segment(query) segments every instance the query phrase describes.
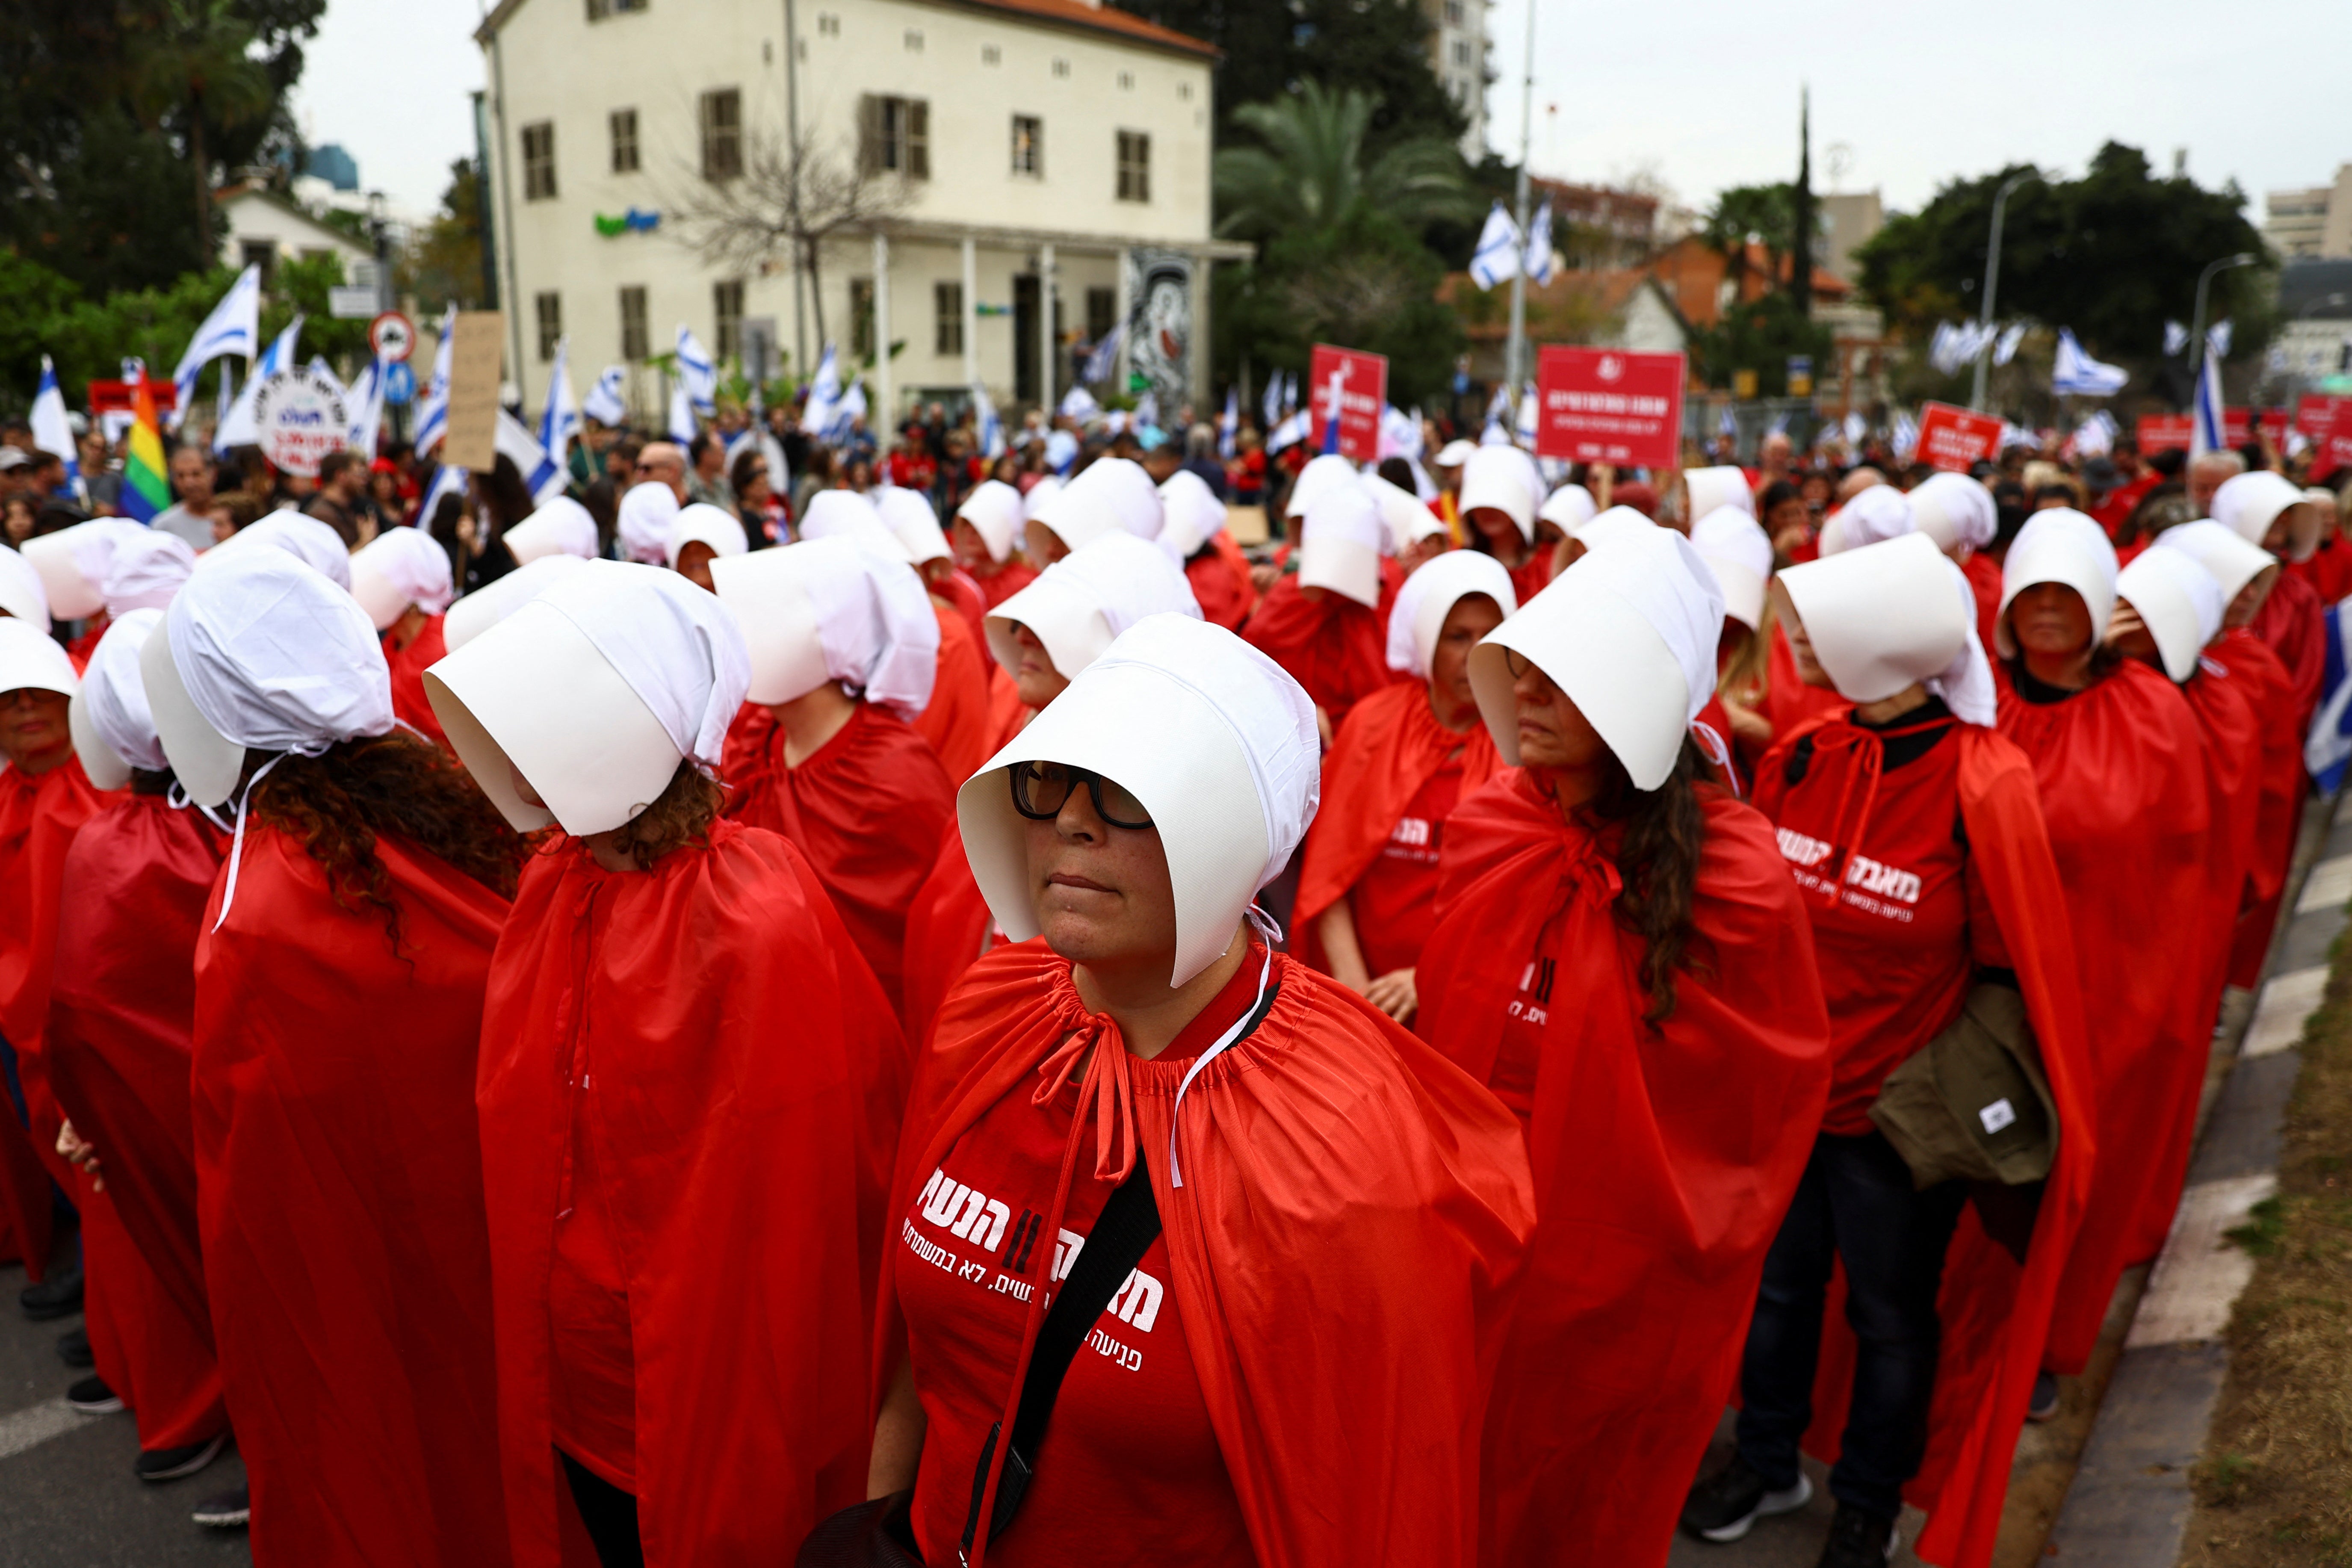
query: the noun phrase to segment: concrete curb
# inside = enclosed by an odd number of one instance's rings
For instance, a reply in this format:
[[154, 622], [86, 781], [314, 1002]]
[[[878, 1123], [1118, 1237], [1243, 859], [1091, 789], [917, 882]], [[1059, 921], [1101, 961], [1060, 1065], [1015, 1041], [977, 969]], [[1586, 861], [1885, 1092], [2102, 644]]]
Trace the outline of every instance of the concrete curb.
[[2170, 1237], [2148, 1277], [2116, 1369], [2045, 1551], [2066, 1563], [2098, 1568], [2164, 1568], [2179, 1562], [2194, 1500], [2189, 1473], [2202, 1453], [2226, 1375], [2229, 1356], [2222, 1338], [2237, 1299], [2253, 1275], [2253, 1260], [2224, 1239], [2275, 1188], [2283, 1115], [2299, 1071], [2299, 1041], [2326, 987], [2329, 952], [2348, 923], [2346, 904], [2352, 897], [2352, 791], [2336, 802], [2307, 805], [2296, 860], [2291, 912], [2273, 937], [2264, 984], [2235, 1048], [2235, 1058], [2203, 1124]]

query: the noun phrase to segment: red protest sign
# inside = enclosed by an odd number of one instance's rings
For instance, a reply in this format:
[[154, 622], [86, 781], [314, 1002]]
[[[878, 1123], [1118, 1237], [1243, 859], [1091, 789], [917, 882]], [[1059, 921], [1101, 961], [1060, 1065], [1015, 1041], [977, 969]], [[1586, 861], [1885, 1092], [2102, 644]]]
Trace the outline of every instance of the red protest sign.
[[[2167, 449], [2187, 450], [2191, 447], [2192, 416], [2188, 415], [2144, 416], [2137, 421], [2137, 433], [2143, 455]], [[2234, 447], [2246, 444], [2251, 438], [2251, 411], [2246, 407], [2224, 408], [2224, 445]]]
[[1923, 406], [1914, 458], [1942, 470], [1965, 473], [1978, 461], [1997, 459], [2003, 422], [1999, 416], [1984, 415], [1947, 404], [1929, 402]]
[[1581, 347], [1545, 346], [1539, 352], [1536, 455], [1549, 458], [1665, 468], [1679, 460], [1682, 401], [1687, 365], [1681, 353], [1643, 353]]
[[[1318, 343], [1313, 347], [1306, 396], [1310, 418], [1309, 443], [1316, 451], [1334, 450], [1355, 462], [1377, 459], [1381, 417], [1385, 403], [1387, 360], [1381, 355]], [[1335, 416], [1339, 424], [1337, 447], [1328, 444], [1328, 427]]]
[[2299, 403], [2293, 426], [2307, 437], [2316, 440], [2330, 431], [2339, 408], [2352, 403], [2352, 399], [2312, 393], [2304, 396]]
[[2314, 482], [2325, 481], [2340, 471], [2352, 468], [2352, 398], [2337, 399], [2331, 423], [2326, 431], [2318, 437], [2310, 477]]
[[[89, 412], [97, 413], [131, 410], [134, 405], [134, 391], [131, 383], [117, 380], [92, 380], [87, 385]], [[153, 406], [158, 413], [167, 412], [175, 407], [176, 390], [173, 381], [167, 379], [149, 379], [148, 391]]]

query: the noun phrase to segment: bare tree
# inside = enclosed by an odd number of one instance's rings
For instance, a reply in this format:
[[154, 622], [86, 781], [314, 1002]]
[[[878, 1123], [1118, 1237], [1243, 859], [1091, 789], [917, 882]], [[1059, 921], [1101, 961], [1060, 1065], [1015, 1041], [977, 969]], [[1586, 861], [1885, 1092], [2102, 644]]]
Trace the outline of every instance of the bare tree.
[[779, 261], [797, 260], [808, 275], [819, 344], [827, 341], [820, 281], [821, 248], [834, 236], [887, 227], [910, 202], [907, 181], [898, 173], [879, 169], [852, 143], [822, 148], [814, 132], [805, 128], [797, 142], [775, 133], [744, 133], [739, 173], [724, 178], [706, 178], [702, 170], [689, 169], [690, 181], [667, 199], [684, 240], [709, 268], [740, 274], [772, 271]]

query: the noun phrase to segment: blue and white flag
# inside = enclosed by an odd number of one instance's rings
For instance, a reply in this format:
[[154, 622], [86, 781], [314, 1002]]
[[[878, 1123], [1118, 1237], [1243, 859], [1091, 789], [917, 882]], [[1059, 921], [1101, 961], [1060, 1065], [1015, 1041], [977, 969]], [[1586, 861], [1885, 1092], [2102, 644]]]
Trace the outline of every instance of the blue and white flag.
[[1718, 423], [1718, 431], [1721, 436], [1737, 438], [1738, 434], [1738, 425], [1733, 407], [1728, 402], [1723, 406]]
[[1239, 399], [1237, 387], [1229, 385], [1224, 407], [1217, 422], [1219, 436], [1219, 450], [1221, 460], [1232, 461], [1236, 454], [1239, 415]]
[[1890, 437], [1890, 443], [1894, 455], [1900, 460], [1907, 463], [1912, 459], [1916, 448], [1918, 434], [1917, 423], [1909, 414], [1897, 411]]
[[427, 384], [417, 404], [415, 452], [421, 457], [429, 451], [446, 436], [455, 322], [457, 310], [454, 302], [446, 309]]
[[258, 444], [259, 435], [253, 410], [259, 387], [268, 376], [296, 364], [299, 331], [306, 319], [298, 314], [257, 360], [251, 374], [214, 436], [215, 453], [223, 455], [234, 447]]
[[1955, 374], [1976, 357], [1979, 342], [1975, 323], [1958, 324], [1940, 321], [1935, 329], [1929, 349], [1929, 359], [1938, 373], [1948, 376]]
[[68, 487], [74, 496], [87, 503], [87, 491], [78, 463], [78, 446], [50, 356], [43, 354], [37, 389], [29, 417], [35, 442], [39, 450], [63, 460]]
[[1272, 372], [1262, 392], [1261, 404], [1261, 428], [1270, 432], [1280, 420], [1282, 412], [1280, 400], [1282, 382], [1282, 374], [1278, 369]]
[[1993, 351], [1992, 363], [1996, 365], [2006, 365], [2012, 360], [2027, 331], [2026, 323], [2019, 322], [2011, 325], [2001, 332]]
[[1126, 328], [1124, 321], [1114, 324], [1091, 349], [1081, 371], [1081, 379], [1089, 384], [1099, 384], [1110, 378], [1115, 372], [1118, 357], [1124, 342]]
[[692, 400], [684, 377], [673, 379], [667, 411], [667, 439], [683, 446], [691, 443], [697, 433], [697, 426]]
[[1537, 388], [1532, 384], [1525, 388], [1517, 406], [1515, 423], [1517, 443], [1531, 452], [1535, 446], [1538, 426], [1538, 408]]
[[559, 339], [553, 357], [537, 440], [560, 469], [568, 469], [571, 445], [583, 428], [581, 408], [568, 376], [568, 336]]
[[818, 366], [809, 384], [801, 418], [801, 429], [813, 438], [826, 439], [833, 426], [841, 395], [837, 350], [830, 341], [825, 345]]
[[975, 382], [971, 388], [979, 443], [983, 458], [992, 463], [1009, 448], [1002, 416], [982, 384]]
[[845, 441], [853, 435], [856, 422], [868, 416], [868, 405], [863, 380], [852, 381], [839, 402], [832, 430], [833, 439], [837, 442]]
[[2225, 359], [2229, 356], [2233, 336], [2232, 322], [2225, 319], [2217, 322], [2207, 331], [2207, 342], [2209, 353], [2213, 356]]
[[440, 500], [446, 495], [454, 494], [461, 498], [467, 494], [470, 481], [469, 470], [462, 468], [442, 465], [436, 467], [419, 508], [416, 526], [429, 529]]
[[1766, 433], [1768, 438], [1772, 436], [1787, 436], [1790, 416], [1789, 411], [1783, 410], [1775, 416]]
[[2347, 614], [2352, 614], [2352, 599], [2326, 606], [2323, 614], [2325, 653], [2322, 696], [2307, 734], [2304, 752], [2305, 763], [2322, 793], [2332, 793], [2340, 786], [2352, 762], [2352, 658], [2347, 658], [2347, 643], [2352, 643], [2352, 627], [2347, 627]]
[[502, 407], [498, 412], [495, 442], [496, 452], [511, 459], [532, 496], [535, 504], [542, 504], [566, 489], [570, 475], [540, 443], [530, 429]]
[[1306, 410], [1300, 410], [1281, 422], [1271, 434], [1266, 444], [1266, 451], [1271, 455], [1306, 439], [1311, 432], [1311, 418]]
[[176, 429], [189, 408], [199, 374], [205, 364], [224, 356], [253, 358], [259, 349], [260, 267], [256, 263], [246, 268], [199, 327], [184, 352], [174, 374], [176, 402], [167, 419], [167, 427]]
[[1549, 285], [1555, 274], [1554, 253], [1552, 239], [1553, 213], [1550, 198], [1546, 196], [1530, 220], [1525, 250], [1524, 266], [1528, 279], [1538, 287]]
[[362, 452], [372, 460], [375, 458], [384, 402], [385, 366], [382, 360], [372, 357], [359, 378], [349, 390], [347, 406], [351, 418], [347, 445]]
[[2179, 322], [2168, 320], [2163, 324], [2165, 332], [2163, 353], [2166, 357], [2177, 356], [2186, 350], [2190, 341], [2189, 328]]
[[2121, 391], [2129, 380], [2128, 371], [2094, 360], [2080, 345], [2070, 329], [2061, 328], [2059, 333], [2053, 369], [2053, 389], [2054, 394], [2105, 397]]
[[1520, 274], [1523, 247], [1521, 233], [1500, 200], [1496, 200], [1492, 205], [1468, 268], [1469, 276], [1482, 290], [1488, 290], [1502, 282]]
[[2219, 356], [2208, 353], [2199, 373], [2192, 404], [2189, 458], [2192, 462], [2209, 452], [2225, 448], [2225, 412]]
[[2077, 426], [2071, 438], [2072, 449], [2077, 459], [2109, 454], [2119, 427], [2112, 416], [2105, 408], [2095, 411]]
[[1850, 411], [1843, 420], [1843, 432], [1849, 446], [1858, 449], [1863, 446], [1868, 437], [1868, 423], [1859, 411]]
[[236, 399], [236, 391], [233, 363], [223, 363], [216, 388], [215, 411], [215, 429], [226, 424]]
[[627, 421], [627, 410], [623, 393], [625, 376], [625, 365], [612, 364], [605, 368], [581, 404], [581, 413], [607, 427], [620, 426]]
[[687, 326], [681, 323], [677, 329], [675, 356], [678, 381], [687, 392], [695, 412], [709, 416], [716, 413], [715, 397], [718, 381], [714, 359]]
[[1074, 384], [1064, 396], [1056, 409], [1057, 416], [1083, 423], [1100, 415], [1101, 406], [1096, 398], [1082, 385]]

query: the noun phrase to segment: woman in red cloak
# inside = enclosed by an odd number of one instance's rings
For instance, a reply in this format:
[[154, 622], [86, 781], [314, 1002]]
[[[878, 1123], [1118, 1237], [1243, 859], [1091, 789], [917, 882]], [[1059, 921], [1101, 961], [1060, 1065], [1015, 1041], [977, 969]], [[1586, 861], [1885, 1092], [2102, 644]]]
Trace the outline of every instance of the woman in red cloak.
[[[2171, 1216], [2209, 1052], [2212, 1018], [2198, 1019], [2195, 977], [2209, 934], [2210, 813], [2203, 737], [2189, 704], [2162, 674], [2099, 646], [2116, 592], [2113, 547], [2094, 521], [2068, 508], [2036, 512], [2009, 549], [1999, 637], [2006, 671], [1999, 726], [2032, 761], [2087, 997], [2099, 999], [2086, 1018], [2092, 1068], [2091, 1116], [2104, 1135], [2087, 1206], [2059, 1294], [2043, 1366], [2053, 1375], [2078, 1375], [2086, 1364], [2121, 1270], [2152, 1257], [2163, 1240], [2165, 1223], [2149, 1234], [2146, 1215]], [[2053, 1409], [2058, 1389], [2046, 1380], [2037, 1391], [2036, 1412]], [[2178, 911], [2177, 920], [2150, 923], [2150, 910]]]
[[[1494, 557], [1509, 572], [1518, 601], [1527, 603], [1552, 580], [1556, 552], [1538, 546], [1536, 525], [1538, 502], [1545, 500], [1537, 470], [1526, 454], [1507, 446], [1477, 447], [1464, 464], [1459, 502], [1467, 547]], [[1575, 524], [1562, 521], [1562, 531], [1573, 536]]]
[[139, 657], [163, 612], [149, 607], [125, 611], [99, 644], [72, 711], [78, 755], [94, 782], [128, 791], [83, 825], [66, 858], [47, 1043], [49, 1077], [83, 1173], [79, 1197], [91, 1282], [85, 1306], [98, 1376], [135, 1412], [141, 1451], [134, 1473], [157, 1482], [194, 1473], [218, 1456], [229, 1430], [201, 1257], [190, 1092], [194, 947], [227, 837], [177, 792], [147, 708]]
[[869, 1412], [861, 1367], [840, 1349], [866, 1336], [905, 1079], [903, 1047], [877, 985], [803, 857], [777, 835], [718, 820], [723, 793], [709, 775], [751, 673], [735, 617], [670, 574], [625, 566], [571, 577], [429, 672], [428, 685], [467, 765], [516, 830], [563, 829], [528, 866], [490, 970], [478, 1091], [499, 1350], [499, 1426], [514, 1563], [554, 1567], [581, 1527], [606, 1567], [783, 1562], [820, 1515], [861, 1496]]
[[1391, 619], [1387, 658], [1391, 668], [1422, 678], [1418, 684], [1393, 683], [1355, 707], [1324, 761], [1321, 805], [1306, 839], [1293, 925], [1308, 939], [1308, 961], [1401, 1023], [1410, 1023], [1418, 1005], [1415, 966], [1432, 929], [1444, 821], [1458, 802], [1476, 793], [1503, 765], [1480, 718], [1467, 672], [1470, 649], [1517, 608], [1507, 573], [1489, 556], [1457, 550], [1431, 562], [1405, 580]]
[[[1311, 703], [1277, 667], [1219, 627], [1166, 614], [1138, 623], [959, 795], [975, 873], [1015, 944], [982, 959], [949, 999], [922, 1064], [898, 1163], [876, 1366], [882, 1404], [866, 1508], [928, 1563], [1057, 1563], [1095, 1559], [1111, 1539], [1129, 1563], [1398, 1563], [1466, 1568], [1476, 1558], [1476, 1457], [1458, 1437], [1477, 1425], [1533, 1211], [1510, 1118], [1470, 1080], [1352, 994], [1271, 949], [1242, 918], [1253, 894], [1287, 861], [1314, 807], [1318, 747]], [[1017, 1489], [991, 1426], [1009, 1432], [1032, 1358], [1076, 1352]], [[1045, 1313], [1055, 1280], [1087, 1272], [1083, 1248], [1124, 1241], [1140, 1262], [1103, 1280], [1109, 1305]], [[1140, 1211], [1105, 1240], [1110, 1205]]]
[[455, 595], [447, 552], [422, 529], [394, 526], [352, 555], [352, 592], [377, 627], [389, 670], [395, 719], [446, 747], [446, 739], [426, 697], [422, 679], [425, 670], [447, 654], [443, 618]]
[[[1028, 588], [1006, 600], [988, 620], [992, 651], [1020, 695], [1018, 717], [996, 740], [1001, 750], [1126, 627], [1150, 614], [1173, 613], [1202, 618], [1188, 583], [1160, 548], [1122, 532], [1104, 536], [1049, 566]], [[949, 989], [971, 963], [1003, 939], [971, 873], [960, 831], [950, 831], [908, 912], [906, 942], [906, 1018], [908, 1039], [919, 1049]]]
[[1400, 680], [1386, 658], [1386, 624], [1396, 584], [1384, 574], [1382, 552], [1388, 537], [1376, 499], [1352, 474], [1338, 482], [1321, 482], [1306, 510], [1294, 572], [1276, 580], [1242, 632], [1250, 644], [1274, 659], [1305, 689], [1323, 718], [1327, 733], [1335, 732], [1355, 705]]
[[1769, 652], [1779, 629], [1768, 611], [1767, 587], [1774, 569], [1773, 551], [1762, 528], [1743, 506], [1727, 503], [1701, 515], [1689, 530], [1693, 544], [1725, 593], [1726, 612], [1717, 654], [1715, 695], [1727, 732], [1720, 737], [1737, 758], [1739, 773], [1752, 778], [1759, 758], [1771, 745], [1775, 732], [1770, 712]]
[[1226, 528], [1226, 507], [1196, 472], [1181, 468], [1159, 488], [1164, 516], [1160, 538], [1180, 560], [1203, 618], [1228, 630], [1239, 631], [1255, 609], [1259, 598], [1248, 562]]
[[1723, 599], [1686, 539], [1654, 526], [1593, 548], [1470, 654], [1470, 679], [1506, 771], [1457, 807], [1447, 824], [1435, 929], [1421, 957], [1421, 1033], [1514, 1110], [1528, 1141], [1540, 1223], [1484, 1428], [1481, 1557], [1488, 1564], [1663, 1564], [1680, 1501], [1724, 1405], [1763, 1253], [1802, 1167], [1827, 1081], [1827, 1031], [1809, 935], [1764, 820], [1704, 778], [1688, 727], [1711, 693]]
[[[2308, 562], [2317, 546], [2321, 519], [2317, 510], [2292, 482], [2274, 471], [2256, 470], [2226, 479], [2212, 495], [2211, 518], [2284, 562]], [[2287, 671], [2294, 697], [2298, 733], [2307, 730], [2325, 679], [2326, 640], [2323, 614], [2326, 605], [2307, 576], [2287, 572], [2275, 581], [2249, 625], [2255, 635], [2271, 647]]]
[[985, 605], [991, 610], [1034, 580], [1038, 570], [1019, 555], [1024, 526], [1024, 505], [1020, 491], [1001, 480], [988, 479], [974, 488], [958, 508], [950, 525], [950, 539], [957, 566], [979, 584]]
[[733, 820], [781, 833], [806, 856], [895, 1010], [900, 1006], [907, 913], [949, 830], [953, 787], [928, 742], [909, 726], [932, 698], [940, 622], [913, 572], [850, 538], [817, 539], [713, 563], [718, 594], [740, 616], [760, 672], [729, 737], [720, 773], [733, 793], [725, 813]]
[[[1908, 533], [1783, 571], [1775, 600], [1808, 681], [1841, 695], [1841, 707], [1780, 740], [1760, 765], [1755, 794], [1810, 915], [1835, 1054], [1829, 1099], [1794, 1200], [1766, 1261], [1743, 1353], [1737, 1454], [1727, 1468], [1693, 1488], [1684, 1524], [1705, 1540], [1736, 1541], [1760, 1517], [1801, 1508], [1811, 1496], [1798, 1454], [1808, 1436], [1835, 1459], [1829, 1483], [1838, 1503], [1823, 1568], [1874, 1568], [1887, 1561], [1906, 1493], [1927, 1507], [1935, 1535], [1919, 1549], [1935, 1562], [1984, 1562], [1999, 1519], [2054, 1286], [2090, 1169], [2091, 1140], [2076, 1109], [2084, 1072], [2074, 964], [2063, 928], [2044, 929], [2060, 892], [2027, 761], [1994, 731], [1995, 684], [1976, 636], [1973, 589], [1923, 534]], [[1923, 1187], [1870, 1115], [1888, 1075], [1957, 1018], [1973, 987], [1990, 981], [2021, 992], [2063, 1114], [2056, 1168], [2022, 1217], [1997, 1204], [2006, 1251], [1962, 1216], [1969, 1188], [1955, 1180]], [[1822, 1341], [1840, 1276], [1843, 1310]]]
[[486, 975], [523, 847], [454, 760], [394, 728], [387, 669], [372, 624], [350, 595], [282, 552], [257, 549], [199, 571], [176, 598], [140, 660], [150, 706], [173, 773], [199, 805], [236, 805], [239, 831], [205, 914], [196, 952], [192, 1082], [202, 1248], [221, 1369], [251, 1489], [252, 1550], [258, 1564], [501, 1564], [508, 1561], [490, 1328], [490, 1265], [473, 1087]]

